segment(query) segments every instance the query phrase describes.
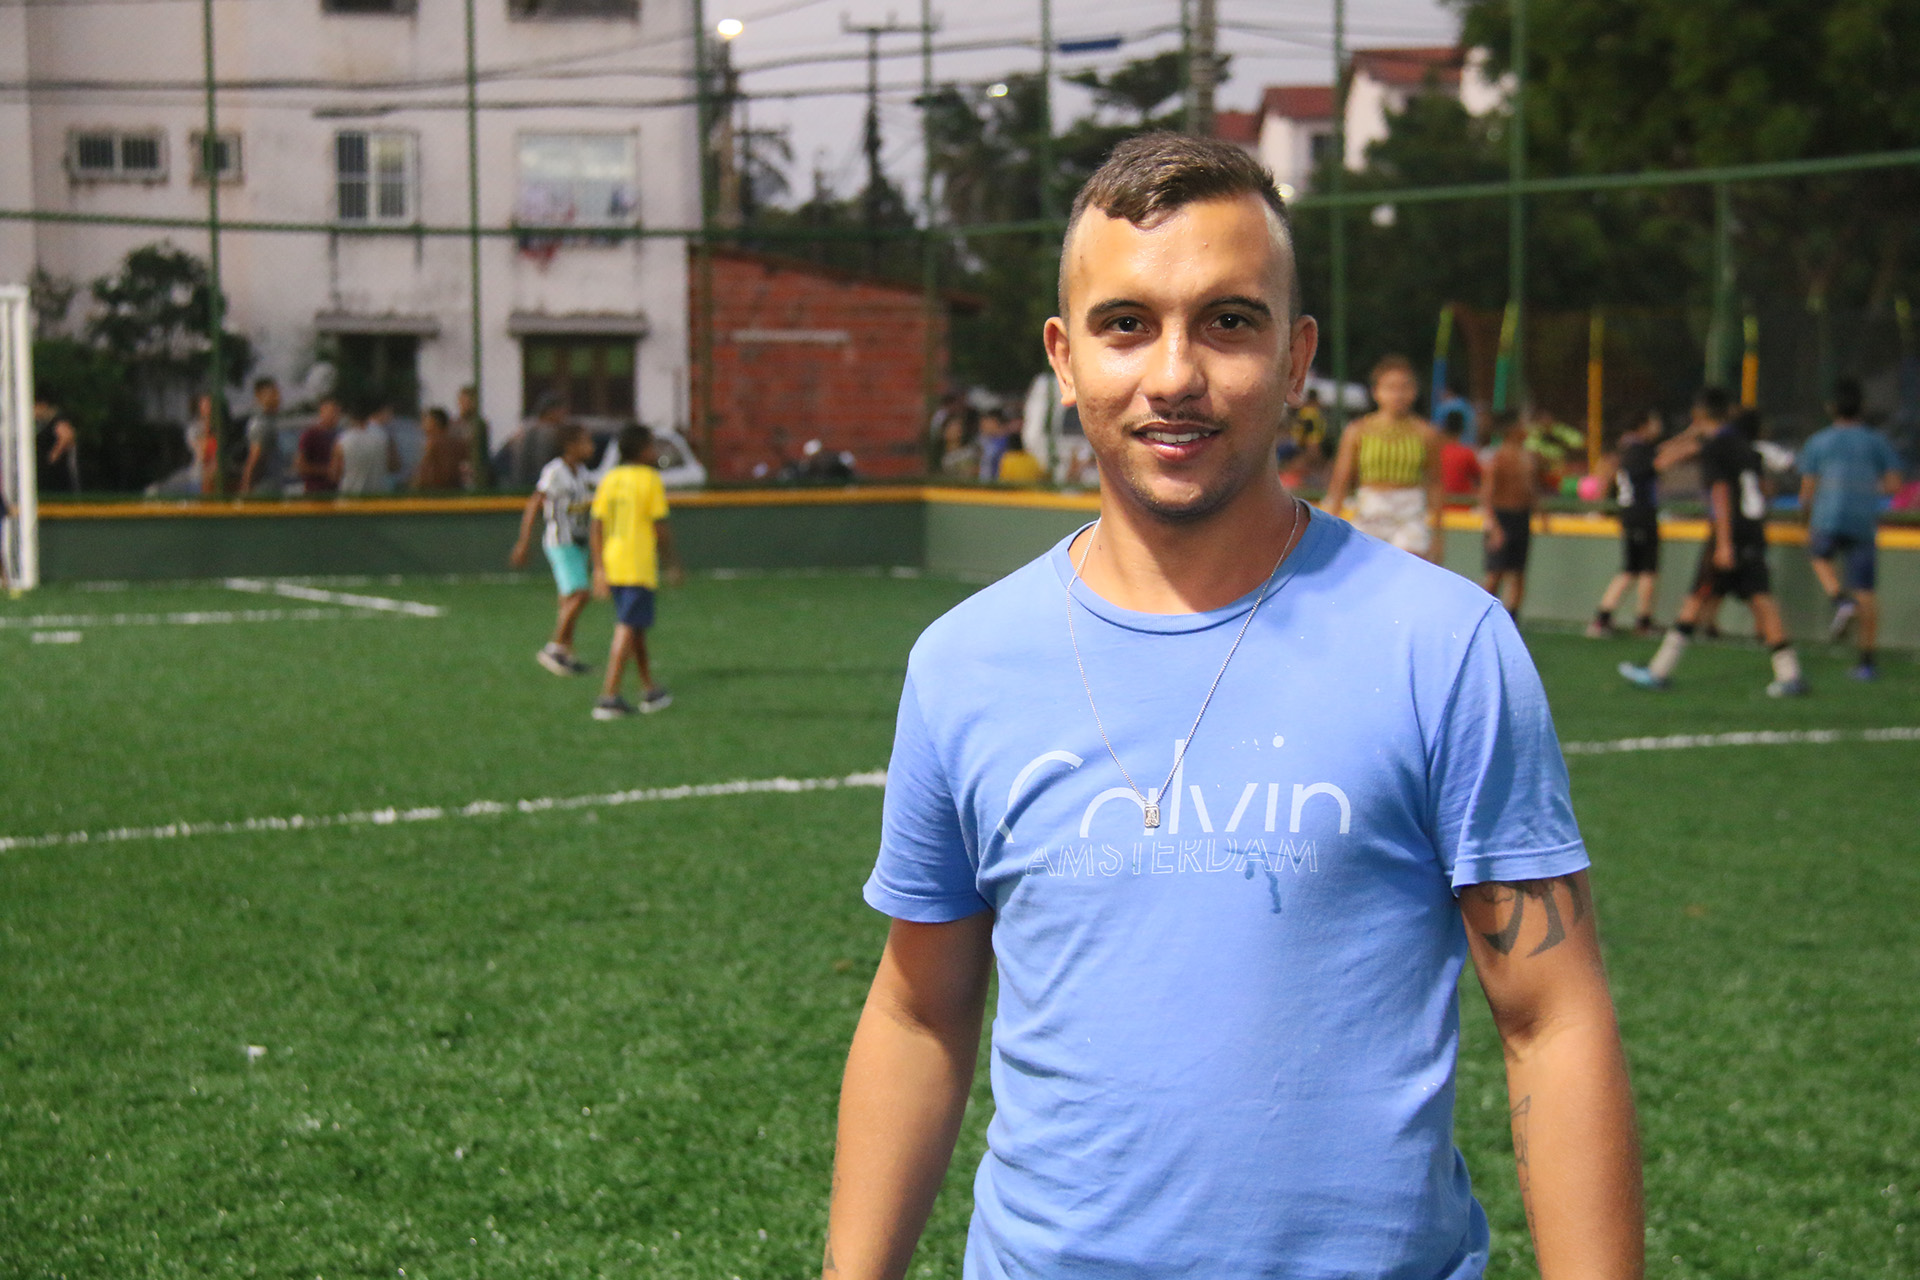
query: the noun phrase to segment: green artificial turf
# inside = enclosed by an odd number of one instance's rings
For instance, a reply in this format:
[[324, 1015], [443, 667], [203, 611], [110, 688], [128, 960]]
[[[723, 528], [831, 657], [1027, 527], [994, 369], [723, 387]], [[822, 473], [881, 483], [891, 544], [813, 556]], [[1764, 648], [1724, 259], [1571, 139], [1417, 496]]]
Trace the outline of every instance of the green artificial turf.
[[[316, 830], [65, 845], [0, 852], [0, 1276], [790, 1277], [817, 1270], [839, 1067], [885, 928], [857, 899], [876, 837], [878, 790], [732, 796]], [[532, 583], [350, 587], [445, 606], [448, 615], [172, 626], [78, 624], [80, 644], [34, 644], [30, 629], [0, 629], [0, 836], [556, 797], [734, 779], [835, 777], [884, 765], [906, 649], [920, 628], [969, 589], [951, 582], [846, 576], [701, 580], [663, 598], [657, 661], [681, 702], [665, 715], [610, 725], [587, 719], [595, 682], [555, 680], [531, 662], [551, 620], [550, 594]], [[1653, 1275], [1721, 1277], [1920, 1275], [1920, 867], [1914, 858], [1920, 743], [1849, 743], [1573, 756], [1570, 766], [1642, 1114]], [[1765, 657], [1750, 646], [1701, 646], [1665, 696], [1627, 690], [1611, 669], [1649, 644], [1530, 634], [1566, 741], [1736, 730], [1920, 725], [1920, 667], [1896, 655], [1878, 686], [1844, 680], [1845, 654], [1808, 647], [1812, 699], [1767, 700]], [[1464, 985], [1458, 1131], [1495, 1230], [1493, 1276], [1532, 1273], [1511, 1168], [1499, 1050], [1472, 981]], [[0, 618], [310, 606], [200, 587], [47, 592], [0, 606]], [[914, 1274], [955, 1276], [988, 1105], [982, 1079], [956, 1164]], [[582, 630], [582, 652], [598, 658], [609, 623], [598, 605]]]

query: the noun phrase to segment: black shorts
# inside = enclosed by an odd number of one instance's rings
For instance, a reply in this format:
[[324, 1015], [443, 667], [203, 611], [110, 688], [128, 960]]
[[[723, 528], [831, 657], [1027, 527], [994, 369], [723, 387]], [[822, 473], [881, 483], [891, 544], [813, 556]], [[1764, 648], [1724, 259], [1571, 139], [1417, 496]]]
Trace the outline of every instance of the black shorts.
[[1696, 591], [1706, 589], [1716, 598], [1730, 597], [1749, 602], [1755, 596], [1771, 593], [1770, 576], [1765, 543], [1751, 544], [1734, 543], [1734, 567], [1726, 570], [1718, 569], [1713, 562], [1713, 543], [1710, 539], [1703, 547], [1699, 570], [1696, 575]]
[[1657, 520], [1623, 518], [1621, 522], [1622, 540], [1622, 572], [1633, 575], [1657, 573], [1659, 568], [1660, 538]]
[[1530, 550], [1531, 512], [1526, 510], [1496, 510], [1492, 513], [1504, 537], [1497, 550], [1489, 542], [1485, 555], [1485, 568], [1488, 573], [1511, 572], [1525, 572]]

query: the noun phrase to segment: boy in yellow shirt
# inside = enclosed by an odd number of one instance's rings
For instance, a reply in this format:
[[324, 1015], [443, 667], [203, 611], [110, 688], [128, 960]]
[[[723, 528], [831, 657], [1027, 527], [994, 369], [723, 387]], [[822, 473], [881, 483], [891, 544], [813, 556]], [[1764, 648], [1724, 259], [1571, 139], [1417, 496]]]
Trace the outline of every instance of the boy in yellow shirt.
[[[592, 503], [589, 547], [594, 598], [613, 601], [617, 618], [602, 693], [591, 714], [595, 720], [611, 720], [664, 709], [671, 704], [672, 694], [652, 681], [645, 635], [654, 622], [654, 598], [662, 562], [667, 566], [669, 584], [679, 585], [684, 576], [672, 540], [664, 486], [653, 462], [656, 455], [651, 430], [635, 423], [622, 430], [618, 440], [620, 464], [602, 479]], [[620, 697], [621, 677], [630, 656], [640, 675], [642, 697], [637, 708]]]

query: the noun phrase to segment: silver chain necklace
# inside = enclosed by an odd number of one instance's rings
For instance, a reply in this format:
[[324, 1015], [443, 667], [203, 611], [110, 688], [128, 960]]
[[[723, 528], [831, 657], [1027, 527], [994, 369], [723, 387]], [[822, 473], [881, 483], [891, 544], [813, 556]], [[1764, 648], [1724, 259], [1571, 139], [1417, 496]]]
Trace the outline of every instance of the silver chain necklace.
[[1081, 571], [1097, 536], [1098, 521], [1089, 534], [1087, 544], [1067, 586], [1067, 617], [1070, 639], [1082, 683], [1100, 735], [1111, 757], [1142, 807], [1145, 829], [1151, 831], [1160, 826], [1160, 802], [1178, 774], [1188, 747], [1196, 733], [1214, 694], [1241, 642], [1274, 584], [1274, 577], [1297, 544], [1309, 521], [1300, 499], [1294, 497], [1293, 526], [1286, 544], [1243, 623], [1204, 698], [1190, 730], [1180, 743], [1167, 778], [1151, 797], [1141, 792], [1112, 745], [1098, 710], [1077, 642], [1074, 620], [1073, 587], [1081, 578]]

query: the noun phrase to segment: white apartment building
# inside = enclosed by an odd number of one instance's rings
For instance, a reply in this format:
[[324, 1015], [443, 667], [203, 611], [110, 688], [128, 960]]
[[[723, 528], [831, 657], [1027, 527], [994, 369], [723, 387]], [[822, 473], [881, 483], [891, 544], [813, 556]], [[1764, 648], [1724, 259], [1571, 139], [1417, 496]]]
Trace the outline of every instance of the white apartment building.
[[[1503, 106], [1505, 86], [1485, 75], [1486, 50], [1439, 46], [1358, 50], [1352, 54], [1344, 123], [1346, 168], [1354, 171], [1365, 166], [1367, 148], [1387, 136], [1391, 116], [1405, 110], [1412, 97], [1425, 93], [1440, 93], [1457, 98], [1471, 115], [1483, 115]], [[1328, 85], [1268, 86], [1253, 120], [1233, 119], [1222, 133], [1245, 146], [1271, 170], [1281, 187], [1303, 192], [1311, 188], [1314, 170], [1334, 144], [1334, 90]]]
[[[460, 0], [214, 0], [221, 219], [312, 224], [303, 232], [226, 230], [221, 245], [230, 325], [256, 344], [259, 372], [278, 377], [295, 401], [318, 385], [322, 357], [417, 385], [418, 404], [449, 404], [471, 377], [472, 278], [466, 237], [426, 233], [468, 224], [464, 8]], [[480, 224], [528, 231], [483, 239], [480, 257], [481, 400], [498, 442], [542, 393], [559, 391], [579, 414], [681, 424], [687, 418], [689, 289], [685, 238], [608, 238], [612, 228], [690, 228], [700, 219], [688, 0], [475, 0]], [[204, 220], [208, 203], [200, 147], [204, 121], [201, 7], [195, 2], [0, 4], [0, 209]], [[163, 240], [205, 258], [206, 230], [0, 220], [0, 282], [25, 282], [35, 268], [81, 285], [116, 268], [131, 248]]]

